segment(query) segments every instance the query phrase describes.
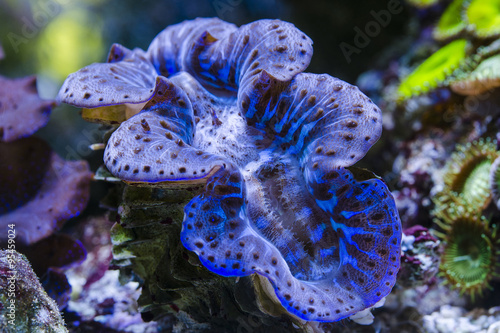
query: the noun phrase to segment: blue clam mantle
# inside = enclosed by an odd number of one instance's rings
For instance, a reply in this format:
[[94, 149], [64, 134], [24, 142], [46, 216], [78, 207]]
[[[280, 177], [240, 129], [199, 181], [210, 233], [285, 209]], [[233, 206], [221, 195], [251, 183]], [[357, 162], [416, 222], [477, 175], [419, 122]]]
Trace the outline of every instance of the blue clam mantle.
[[376, 303], [391, 291], [399, 268], [401, 225], [392, 196], [383, 181], [349, 166], [357, 162], [381, 136], [381, 111], [355, 87], [325, 74], [302, 73], [308, 65], [312, 54], [312, 41], [291, 24], [276, 20], [262, 20], [240, 27], [215, 19], [197, 19], [169, 27], [159, 34], [146, 52], [114, 45], [107, 64], [93, 64], [71, 75], [61, 89], [59, 97], [62, 101], [82, 107], [146, 103], [141, 112], [122, 123], [109, 139], [104, 158], [107, 167], [116, 176], [127, 182], [163, 186], [174, 183], [206, 183], [204, 190], [186, 206], [181, 238], [185, 247], [197, 253], [201, 261], [209, 270], [224, 276], [244, 276], [257, 273], [270, 280], [282, 305], [290, 312], [305, 320], [334, 321], [350, 316]]

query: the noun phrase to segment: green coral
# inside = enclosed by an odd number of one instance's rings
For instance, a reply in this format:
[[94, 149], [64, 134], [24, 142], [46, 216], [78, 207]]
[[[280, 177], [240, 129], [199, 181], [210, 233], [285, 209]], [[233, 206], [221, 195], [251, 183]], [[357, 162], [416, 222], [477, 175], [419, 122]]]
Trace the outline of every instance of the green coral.
[[42, 333], [40, 332], [54, 333], [67, 332], [64, 321], [54, 300], [49, 297], [41, 285], [25, 256], [15, 251], [7, 250], [0, 250], [0, 331], [6, 333], [25, 332]]
[[482, 38], [494, 37], [500, 35], [500, 0], [471, 0], [465, 11], [465, 18], [475, 36]]
[[456, 36], [464, 30], [466, 26], [465, 20], [462, 20], [461, 15], [464, 5], [465, 0], [454, 0], [447, 8], [440, 18], [437, 25], [433, 31], [433, 36], [438, 40], [444, 40]]
[[435, 88], [445, 85], [446, 79], [450, 77], [455, 70], [465, 63], [467, 52], [469, 45], [468, 41], [464, 39], [460, 39], [452, 42], [441, 48], [433, 54], [421, 64], [409, 75], [402, 81], [397, 91], [400, 102], [401, 101], [426, 93]]

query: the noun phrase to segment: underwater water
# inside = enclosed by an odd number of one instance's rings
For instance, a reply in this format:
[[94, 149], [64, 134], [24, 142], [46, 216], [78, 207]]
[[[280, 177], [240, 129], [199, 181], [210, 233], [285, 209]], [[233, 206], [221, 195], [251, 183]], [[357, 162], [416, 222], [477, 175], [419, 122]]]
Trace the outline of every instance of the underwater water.
[[500, 162], [499, 144], [500, 106], [500, 2], [496, 0], [390, 0], [367, 2], [337, 1], [253, 0], [127, 1], [107, 0], [3, 0], [0, 9], [0, 332], [500, 332], [499, 272]]

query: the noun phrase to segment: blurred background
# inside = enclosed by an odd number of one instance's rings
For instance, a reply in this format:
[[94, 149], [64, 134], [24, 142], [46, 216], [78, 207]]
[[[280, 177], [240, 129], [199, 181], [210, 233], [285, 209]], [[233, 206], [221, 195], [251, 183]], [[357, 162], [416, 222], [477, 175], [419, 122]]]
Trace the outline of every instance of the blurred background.
[[41, 93], [46, 97], [53, 97], [67, 75], [91, 63], [104, 61], [112, 43], [119, 43], [129, 48], [137, 47], [146, 49], [153, 38], [166, 26], [197, 17], [216, 17], [240, 25], [262, 18], [276, 18], [292, 22], [314, 40], [314, 54], [309, 72], [325, 72], [351, 82], [362, 72], [375, 66], [374, 59], [383, 48], [407, 34], [406, 27], [408, 15], [406, 8], [392, 17], [388, 25], [380, 30], [359, 53], [352, 53], [351, 62], [347, 62], [340, 47], [342, 41], [354, 46], [355, 28], [364, 29], [366, 24], [373, 20], [371, 12], [386, 9], [390, 3], [403, 6], [398, 0], [359, 1], [345, 0], [316, 0], [312, 1], [290, 0], [165, 0], [159, 1], [137, 0], [0, 0], [0, 39], [7, 57], [0, 64], [1, 74], [9, 76], [19, 76], [35, 73], [39, 76]]

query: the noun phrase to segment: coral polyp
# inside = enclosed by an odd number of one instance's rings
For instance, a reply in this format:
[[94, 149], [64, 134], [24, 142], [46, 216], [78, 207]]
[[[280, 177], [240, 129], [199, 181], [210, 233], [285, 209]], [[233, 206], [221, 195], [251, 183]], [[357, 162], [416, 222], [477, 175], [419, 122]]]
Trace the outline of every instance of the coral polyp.
[[482, 38], [495, 37], [500, 35], [500, 0], [472, 0], [469, 4], [465, 12], [465, 18], [474, 34], [478, 37]]
[[450, 43], [438, 50], [416, 68], [413, 72], [403, 79], [397, 91], [399, 101], [403, 101], [428, 92], [438, 87], [445, 85], [447, 80], [457, 68], [461, 66], [466, 62], [469, 45], [468, 41], [464, 39], [459, 39]]
[[454, 0], [447, 8], [440, 18], [436, 26], [433, 31], [433, 37], [438, 40], [444, 40], [456, 36], [464, 30], [466, 26], [466, 22], [461, 19], [461, 15], [463, 8], [465, 0]]
[[500, 209], [500, 157], [497, 157], [495, 161], [493, 163], [490, 170], [490, 182], [491, 190], [494, 202], [499, 209]]
[[482, 61], [473, 71], [464, 73], [456, 76], [451, 82], [450, 87], [453, 91], [462, 95], [478, 95], [486, 92], [500, 86], [500, 55], [497, 54]]
[[436, 205], [436, 211], [449, 208], [458, 202], [461, 202], [475, 211], [480, 211], [488, 205], [491, 199], [491, 194], [489, 180], [490, 169], [493, 162], [498, 155], [496, 148], [496, 141], [487, 138], [457, 146], [455, 151], [451, 156], [446, 166], [446, 170], [443, 177], [444, 185], [444, 189], [433, 198]]
[[446, 235], [444, 239], [445, 247], [441, 260], [440, 270], [442, 275], [451, 286], [459, 289], [461, 293], [469, 294], [473, 300], [476, 294], [482, 295], [484, 290], [490, 287], [490, 283], [493, 277], [498, 275], [496, 271], [499, 266], [496, 259], [500, 252], [496, 226], [489, 228], [487, 220], [471, 213], [468, 211], [462, 214], [456, 214], [453, 219], [446, 224], [440, 223], [440, 226], [446, 231]]

